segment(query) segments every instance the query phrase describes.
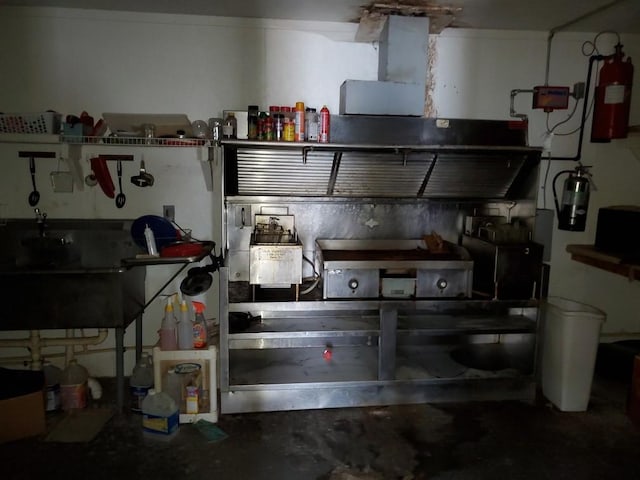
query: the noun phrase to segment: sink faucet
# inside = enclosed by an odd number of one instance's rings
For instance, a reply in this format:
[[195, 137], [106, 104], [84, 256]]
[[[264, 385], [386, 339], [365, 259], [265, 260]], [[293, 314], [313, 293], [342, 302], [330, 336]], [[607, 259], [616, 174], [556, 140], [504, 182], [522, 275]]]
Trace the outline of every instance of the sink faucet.
[[45, 237], [46, 235], [46, 222], [47, 214], [43, 212], [41, 212], [39, 208], [34, 208], [34, 212], [36, 216], [36, 221], [38, 226], [39, 232], [40, 237]]

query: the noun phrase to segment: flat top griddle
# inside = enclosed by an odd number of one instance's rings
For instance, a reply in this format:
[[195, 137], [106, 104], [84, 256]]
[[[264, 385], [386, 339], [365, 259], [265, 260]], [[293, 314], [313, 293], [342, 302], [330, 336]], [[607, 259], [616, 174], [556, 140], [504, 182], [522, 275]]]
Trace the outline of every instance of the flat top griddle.
[[430, 251], [423, 240], [414, 239], [392, 240], [324, 239], [320, 239], [316, 241], [325, 268], [347, 268], [351, 266], [378, 268], [392, 268], [396, 267], [409, 268], [422, 268], [432, 265], [444, 266], [445, 263], [453, 264], [471, 260], [469, 255], [465, 248], [446, 242], [445, 243], [446, 252], [438, 253]]
[[325, 261], [364, 261], [368, 260], [375, 261], [402, 261], [413, 260], [417, 261], [428, 260], [460, 260], [460, 255], [451, 252], [439, 253], [434, 253], [423, 249], [401, 250], [375, 250], [323, 250], [323, 257]]

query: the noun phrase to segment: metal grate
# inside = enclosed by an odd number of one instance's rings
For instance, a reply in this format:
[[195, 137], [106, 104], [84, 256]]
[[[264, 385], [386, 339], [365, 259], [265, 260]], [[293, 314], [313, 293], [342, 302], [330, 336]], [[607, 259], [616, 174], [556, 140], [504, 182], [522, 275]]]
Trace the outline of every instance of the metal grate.
[[368, 197], [417, 197], [434, 155], [428, 153], [411, 153], [404, 160], [401, 154], [376, 154], [360, 152], [343, 153], [334, 189], [334, 195], [343, 196]]
[[497, 156], [466, 156], [450, 154], [439, 155], [424, 192], [424, 197], [437, 198], [502, 198], [506, 196], [510, 187], [524, 164], [524, 158]]
[[309, 151], [305, 164], [301, 150], [282, 150], [251, 148], [242, 148], [237, 150], [238, 180], [238, 195], [311, 196], [421, 198], [505, 198], [525, 163], [526, 157], [512, 152], [495, 154], [479, 153], [455, 153], [419, 151], [408, 152], [404, 155], [399, 151], [380, 152], [348, 151], [337, 153], [330, 151]]
[[238, 166], [238, 194], [243, 195], [277, 195], [281, 196], [294, 195], [326, 195], [330, 177], [333, 158], [333, 152], [308, 152], [306, 163], [303, 163], [301, 151], [284, 151], [245, 149], [239, 149], [237, 154]]

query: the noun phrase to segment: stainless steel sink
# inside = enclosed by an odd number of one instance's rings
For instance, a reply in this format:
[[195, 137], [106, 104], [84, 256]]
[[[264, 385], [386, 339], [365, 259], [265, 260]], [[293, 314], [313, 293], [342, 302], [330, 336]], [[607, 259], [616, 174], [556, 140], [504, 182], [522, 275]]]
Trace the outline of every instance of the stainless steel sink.
[[126, 327], [140, 312], [144, 303], [145, 268], [127, 268], [122, 265], [122, 259], [135, 256], [139, 251], [130, 236], [131, 220], [117, 220], [47, 219], [44, 230], [32, 219], [10, 219], [0, 230], [0, 287], [8, 300], [0, 313], [0, 330], [51, 329], [59, 328]]

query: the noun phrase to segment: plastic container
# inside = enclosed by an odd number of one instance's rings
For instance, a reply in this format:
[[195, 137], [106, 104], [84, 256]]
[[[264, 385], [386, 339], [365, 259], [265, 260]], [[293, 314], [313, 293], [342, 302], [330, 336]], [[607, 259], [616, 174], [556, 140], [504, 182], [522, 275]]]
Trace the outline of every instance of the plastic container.
[[157, 392], [153, 389], [150, 389], [142, 404], [142, 413], [143, 417], [142, 421], [143, 431], [144, 435], [149, 438], [168, 440], [172, 439], [177, 434], [179, 427], [179, 412], [178, 407], [174, 400], [167, 394], [163, 392]]
[[237, 120], [233, 112], [229, 112], [223, 122], [222, 128], [223, 134], [224, 139], [237, 139]]
[[317, 142], [319, 129], [318, 122], [318, 116], [317, 112], [315, 108], [306, 108], [305, 117], [305, 141], [312, 142]]
[[606, 314], [595, 307], [558, 297], [549, 297], [542, 305], [544, 335], [543, 336], [542, 363], [542, 392], [559, 410], [572, 412], [586, 411], [588, 406], [601, 328], [606, 318]]
[[144, 233], [145, 241], [147, 249], [149, 255], [158, 255], [158, 251], [154, 233], [147, 223], [145, 226]]
[[46, 411], [54, 411], [60, 409], [61, 405], [60, 383], [62, 378], [63, 373], [62, 369], [50, 364], [48, 364], [43, 367], [43, 372], [45, 377], [46, 389]]
[[133, 370], [130, 380], [131, 404], [132, 411], [137, 412], [142, 412], [142, 405], [144, 400], [154, 385], [154, 375], [152, 357], [146, 352], [142, 352], [139, 360]]
[[77, 363], [77, 360], [72, 359], [62, 373], [60, 381], [60, 386], [61, 406], [63, 410], [67, 410], [85, 408], [87, 404], [87, 381], [89, 377], [87, 369]]
[[188, 309], [188, 305], [184, 299], [180, 306], [180, 319], [178, 323], [178, 349], [183, 350], [189, 350], [193, 348], [193, 322], [190, 317], [190, 313]]
[[185, 409], [183, 403], [183, 396], [182, 392], [183, 388], [181, 376], [177, 373], [174, 368], [170, 368], [163, 376], [162, 381], [162, 390], [172, 398], [178, 407], [181, 414]]
[[162, 350], [178, 350], [177, 337], [177, 323], [173, 311], [173, 297], [169, 297], [165, 309], [164, 317], [162, 321], [161, 328], [159, 331], [160, 339], [160, 346]]

